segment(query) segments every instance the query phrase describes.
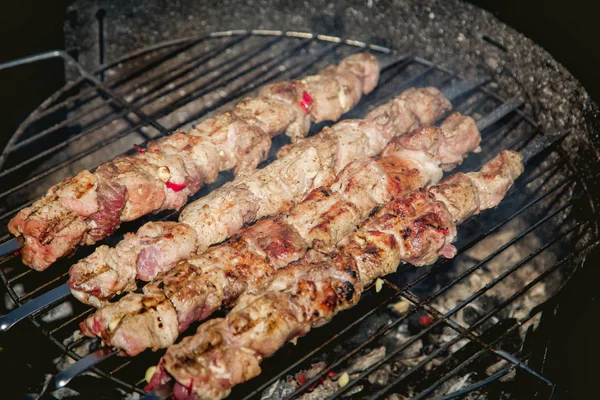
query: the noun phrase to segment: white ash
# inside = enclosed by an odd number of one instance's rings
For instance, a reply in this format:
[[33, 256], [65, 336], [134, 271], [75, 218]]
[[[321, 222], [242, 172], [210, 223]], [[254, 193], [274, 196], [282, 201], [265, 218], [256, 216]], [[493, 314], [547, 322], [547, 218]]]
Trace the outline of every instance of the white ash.
[[381, 386], [385, 386], [389, 381], [390, 377], [392, 373], [392, 368], [389, 364], [385, 364], [380, 368], [370, 374], [366, 379], [373, 385]]
[[469, 373], [464, 376], [460, 378], [450, 386], [446, 392], [446, 394], [451, 394], [457, 391], [462, 389], [471, 376], [473, 374]]
[[80, 393], [74, 390], [67, 387], [64, 387], [51, 392], [52, 397], [58, 400], [80, 396]]
[[[80, 357], [84, 357], [90, 353], [98, 349], [101, 345], [97, 340], [86, 339], [70, 349]], [[63, 371], [76, 362], [73, 358], [66, 354], [64, 354], [52, 360], [58, 371]], [[63, 345], [68, 346], [84, 337], [81, 334], [80, 330], [75, 330], [73, 334], [63, 340]], [[85, 375], [97, 376], [94, 372], [85, 371]]]
[[[346, 369], [327, 375], [317, 382], [311, 390], [303, 394], [300, 398], [303, 400], [316, 400], [328, 397], [337, 391], [339, 388], [337, 381], [342, 374], [347, 373], [350, 377], [350, 381], [357, 378], [361, 373], [380, 361], [385, 358], [386, 352], [386, 348], [383, 346], [367, 351], [363, 354], [350, 360], [350, 366]], [[318, 363], [312, 365], [310, 369], [297, 372], [293, 377], [289, 375], [286, 377], [278, 380], [264, 390], [261, 396], [261, 400], [273, 400], [283, 398], [290, 394], [299, 387], [304, 382], [311, 380], [326, 368], [326, 363]], [[349, 390], [346, 396], [350, 396], [362, 391], [363, 387], [359, 385]], [[374, 376], [370, 379], [382, 379], [382, 375]]]
[[290, 395], [298, 385], [298, 384], [289, 374], [286, 378], [280, 379], [276, 381], [266, 389], [263, 392], [261, 396], [261, 400], [275, 400], [284, 398]]
[[49, 374], [44, 374], [44, 378], [42, 386], [40, 393], [31, 394], [35, 399], [39, 399], [43, 396], [50, 385], [51, 380], [53, 379], [53, 375]]
[[140, 394], [136, 392], [130, 393], [123, 390], [119, 388], [115, 389], [120, 392], [123, 395], [122, 400], [138, 400], [141, 398]]
[[42, 318], [41, 318], [43, 322], [47, 323], [54, 322], [59, 320], [64, 319], [73, 315], [73, 305], [71, 301], [66, 301], [53, 308], [44, 314]]
[[[401, 324], [397, 330], [388, 333], [387, 338], [393, 338], [395, 347], [399, 347], [405, 345], [410, 339], [411, 341], [412, 336], [406, 332], [407, 326], [406, 324]], [[405, 360], [412, 360], [421, 355], [423, 347], [423, 342], [419, 339], [414, 342], [401, 352], [399, 358]]]
[[395, 393], [394, 393], [385, 398], [387, 399], [385, 400], [408, 400], [408, 398], [402, 395]]
[[347, 398], [353, 398], [351, 397], [361, 392], [364, 388], [364, 386], [362, 385], [355, 385], [342, 395], [342, 397]]
[[346, 370], [347, 374], [352, 374], [357, 372], [361, 372], [367, 369], [381, 360], [385, 358], [386, 352], [386, 348], [382, 346], [373, 350], [366, 354], [357, 358], [353, 363], [351, 367]]
[[509, 382], [514, 380], [516, 376], [516, 369], [513, 369], [506, 374], [499, 379], [501, 382]]
[[329, 379], [325, 379], [325, 380], [311, 391], [306, 393], [302, 395], [299, 399], [304, 400], [320, 400], [329, 397], [339, 389], [338, 384], [334, 381]]
[[[534, 235], [530, 235], [515, 243], [479, 268], [467, 278], [460, 281], [432, 303], [433, 307], [444, 314], [453, 309], [465, 300], [512, 267], [532, 252], [541, 247], [543, 243]], [[505, 278], [452, 317], [457, 322], [466, 327], [474, 322], [504, 300], [508, 298], [535, 278], [548, 267], [557, 261], [551, 252], [543, 252]], [[456, 277], [486, 257], [529, 227], [523, 219], [514, 219], [498, 232], [487, 237], [454, 261], [452, 272], [448, 271], [450, 277]], [[505, 309], [500, 311], [490, 323], [497, 322], [498, 318], [510, 318], [521, 319], [527, 316], [534, 307], [548, 299], [552, 293], [549, 292], [547, 285], [548, 280], [544, 280], [516, 299]]]
[[292, 393], [305, 382], [312, 379], [325, 369], [326, 365], [322, 362], [311, 365], [309, 369], [297, 372], [294, 376], [290, 375], [276, 381], [266, 389], [265, 389], [261, 395], [261, 400], [274, 400], [284, 398]]
[[[12, 299], [8, 293], [4, 293], [4, 305], [7, 311], [13, 310], [16, 306], [15, 302]], [[25, 293], [23, 285], [20, 283], [18, 283], [12, 286], [12, 287], [16, 295], [20, 297], [21, 296]]]

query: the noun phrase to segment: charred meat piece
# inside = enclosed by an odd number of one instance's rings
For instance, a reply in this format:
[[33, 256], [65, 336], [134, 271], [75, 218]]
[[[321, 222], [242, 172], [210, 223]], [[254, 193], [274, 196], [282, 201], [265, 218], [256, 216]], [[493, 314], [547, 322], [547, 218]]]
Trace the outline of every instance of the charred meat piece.
[[504, 151], [477, 173], [459, 174], [428, 190], [422, 190], [388, 203], [357, 231], [344, 239], [334, 251], [327, 253], [312, 252], [301, 260], [279, 271], [268, 291], [260, 296], [245, 296], [225, 318], [215, 319], [201, 325], [195, 334], [170, 347], [159, 363], [159, 368], [146, 390], [150, 390], [166, 380], [169, 373], [176, 381], [173, 394], [176, 399], [220, 399], [226, 397], [234, 386], [259, 375], [261, 360], [270, 356], [287, 341], [303, 336], [313, 328], [327, 323], [339, 312], [356, 304], [363, 289], [377, 277], [394, 272], [400, 262], [410, 262], [416, 265], [430, 264], [440, 256], [450, 257], [454, 255], [452, 243], [456, 235], [456, 225], [466, 218], [498, 204], [523, 170], [520, 154], [509, 151]]
[[[312, 247], [326, 252], [353, 231], [378, 207], [405, 193], [439, 181], [442, 175], [440, 152], [444, 150], [444, 129], [425, 127], [418, 129], [430, 132], [426, 135], [413, 134], [413, 144], [419, 136], [430, 145], [423, 144], [423, 156], [417, 159], [413, 149], [406, 152], [398, 142], [403, 138], [395, 138], [386, 148], [386, 156], [370, 159], [360, 159], [348, 165], [331, 186], [316, 189], [303, 201], [289, 212], [275, 217], [260, 220], [231, 238], [228, 242], [210, 248], [207, 252], [189, 257], [145, 287], [144, 294], [130, 294], [128, 298], [139, 297], [138, 304], [143, 304], [143, 298], [162, 292], [172, 303], [177, 314], [174, 329], [185, 330], [191, 323], [205, 318], [223, 306], [230, 307], [236, 304], [242, 295], [258, 294], [269, 288], [280, 288], [294, 281], [294, 276], [281, 280], [281, 272], [288, 265], [303, 258]], [[151, 342], [159, 339], [153, 334], [150, 338], [147, 332], [126, 324], [109, 327], [110, 315], [120, 316], [143, 313], [143, 309], [135, 310], [129, 301], [122, 305], [118, 302], [109, 305], [82, 323], [82, 331], [91, 336], [101, 336], [107, 344], [117, 347], [124, 353], [134, 356], [142, 347], [140, 342], [151, 348], [158, 348], [163, 342]], [[129, 344], [115, 343], [109, 338], [122, 329], [128, 331]], [[432, 218], [422, 220], [423, 230], [438, 220]], [[435, 130], [439, 138], [430, 141]], [[469, 138], [473, 131], [463, 132]], [[477, 132], [475, 124], [471, 121], [471, 126]], [[139, 340], [134, 339], [139, 334]]]
[[[141, 279], [146, 279], [150, 276], [155, 276], [160, 272], [159, 267], [173, 267], [183, 254], [187, 255], [194, 250], [195, 242], [195, 231], [186, 225], [173, 222], [164, 222], [156, 223], [152, 222], [145, 225], [135, 234], [126, 234], [124, 239], [114, 249], [104, 245], [97, 248], [94, 253], [71, 267], [69, 284], [73, 290], [73, 294], [81, 301], [99, 307], [106, 305], [102, 300], [115, 294], [136, 289], [136, 275]], [[131, 257], [134, 253], [138, 257]]]
[[[45, 196], [19, 212], [9, 223], [9, 231], [16, 236], [22, 236], [26, 239], [22, 251], [24, 263], [34, 269], [43, 270], [78, 246], [94, 243], [113, 233], [122, 221], [131, 221], [153, 212], [169, 209], [178, 210], [184, 206], [189, 196], [195, 194], [204, 184], [214, 182], [219, 171], [232, 169], [237, 176], [254, 170], [268, 156], [272, 137], [285, 132], [295, 141], [308, 133], [311, 121], [334, 120], [356, 105], [362, 95], [371, 92], [379, 76], [379, 65], [373, 54], [363, 53], [348, 57], [343, 64], [330, 67], [315, 76], [300, 80], [277, 83], [262, 89], [257, 97], [243, 100], [232, 111], [218, 114], [202, 122], [188, 133], [180, 132], [150, 143], [146, 149], [135, 146], [138, 154], [120, 157], [103, 164], [94, 172], [85, 171], [52, 187]], [[332, 80], [344, 83], [334, 87], [328, 84]]]
[[[179, 221], [194, 230], [195, 251], [199, 253], [205, 251], [209, 246], [223, 241], [257, 219], [273, 215], [286, 210], [301, 201], [314, 189], [331, 183], [337, 174], [352, 161], [363, 159], [379, 154], [392, 137], [404, 134], [407, 126], [405, 121], [434, 120], [450, 108], [449, 102], [435, 89], [426, 88], [408, 90], [390, 102], [379, 107], [373, 111], [389, 109], [393, 104], [407, 104], [417, 101], [426, 102], [428, 106], [412, 107], [417, 110], [426, 110], [414, 116], [409, 106], [402, 108], [411, 115], [389, 114], [385, 124], [371, 120], [346, 120], [326, 129], [320, 134], [284, 148], [280, 153], [278, 159], [266, 167], [227, 184], [189, 205], [182, 211]], [[76, 276], [80, 269], [92, 270], [91, 263], [102, 263], [96, 269], [105, 268], [104, 259], [110, 255], [88, 257], [72, 267], [70, 284], [75, 296], [91, 304], [101, 304], [119, 292], [135, 286], [134, 281], [136, 276], [145, 280], [151, 280], [160, 272], [170, 269], [175, 262], [186, 258], [192, 253], [179, 250], [168, 252], [180, 258], [165, 257], [154, 260], [166, 262], [148, 269], [142, 274], [131, 271], [115, 272], [120, 276], [129, 276], [131, 280], [120, 280], [118, 286], [100, 276], [96, 279], [87, 273], [85, 285]], [[472, 143], [471, 138], [480, 138], [472, 119], [460, 115], [462, 132], [455, 134], [444, 129], [430, 128], [433, 139], [416, 132], [412, 134], [414, 145], [395, 145], [394, 149], [418, 163], [420, 168], [430, 169], [429, 174], [437, 180], [441, 172], [437, 161], [428, 156], [427, 152], [467, 152], [477, 147], [478, 141]], [[348, 175], [356, 174], [357, 178], [348, 182], [352, 187], [344, 189], [350, 197], [345, 204], [357, 203], [361, 209], [371, 209], [372, 204], [363, 204], [361, 198], [369, 200], [362, 189], [352, 193], [355, 179], [368, 180], [360, 183], [369, 186], [369, 180], [377, 183], [378, 175], [385, 172], [365, 161], [366, 165], [356, 164]], [[143, 247], [138, 246], [139, 240], [134, 236], [128, 236], [124, 240], [131, 243], [119, 245], [123, 248], [128, 248], [130, 257], [135, 261]], [[467, 138], [461, 148], [455, 146], [449, 151], [445, 138], [450, 135]], [[134, 269], [138, 264], [134, 261], [110, 264], [110, 268]], [[375, 202], [381, 202], [381, 192], [388, 189], [380, 184], [372, 193]], [[363, 211], [352, 213], [352, 206], [345, 212], [356, 221], [365, 218]], [[381, 161], [382, 168], [403, 168]], [[301, 218], [304, 211], [296, 211], [290, 219]], [[317, 210], [309, 210], [306, 215], [313, 215]], [[304, 227], [298, 226], [299, 233], [303, 231]]]

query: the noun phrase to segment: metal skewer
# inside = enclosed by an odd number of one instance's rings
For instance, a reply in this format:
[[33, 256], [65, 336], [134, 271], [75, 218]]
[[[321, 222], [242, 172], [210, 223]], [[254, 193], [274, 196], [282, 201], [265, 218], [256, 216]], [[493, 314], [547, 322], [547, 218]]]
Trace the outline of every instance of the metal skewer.
[[[24, 305], [1, 317], [0, 318], [0, 332], [8, 330], [15, 324], [21, 320], [41, 310], [45, 307], [65, 297], [69, 292], [69, 287], [66, 283], [41, 296], [30, 301]], [[505, 103], [485, 117], [477, 125], [479, 130], [484, 129], [508, 114], [520, 106], [524, 101], [520, 98], [514, 98]], [[482, 77], [462, 81], [451, 87], [443, 91], [445, 97], [451, 101], [473, 90], [488, 81], [488, 77]], [[0, 245], [0, 256], [13, 252], [19, 248], [22, 242], [22, 238], [14, 238]], [[6, 253], [1, 250], [7, 249]]]
[[0, 257], [17, 251], [24, 246], [24, 239], [21, 237], [15, 237], [1, 244], [0, 245]]
[[[116, 353], [118, 351], [107, 348], [102, 348], [84, 357], [59, 374], [55, 378], [55, 385], [59, 388], [65, 385], [74, 378], [100, 362]], [[485, 129], [498, 121], [520, 107], [524, 101], [520, 95], [510, 99], [478, 121], [477, 126], [480, 131]], [[486, 79], [478, 79], [474, 81], [463, 81], [448, 90], [452, 95], [446, 95], [447, 91], [443, 94], [450, 100], [465, 94], [479, 86]], [[160, 398], [164, 398], [163, 392], [169, 392], [166, 386], [161, 392], [158, 398], [156, 394], [144, 398], [147, 400]], [[456, 86], [460, 86], [462, 90], [455, 90]], [[474, 82], [481, 82], [474, 86]]]
[[[61, 388], [65, 386], [75, 377], [81, 373], [91, 368], [106, 359], [116, 354], [116, 351], [108, 347], [104, 347], [91, 353], [79, 360], [68, 368], [62, 371], [55, 376], [55, 382], [56, 388]], [[73, 374], [73, 371], [80, 371], [76, 374]]]
[[[487, 82], [490, 79], [487, 77], [476, 78], [462, 81], [455, 85], [443, 91], [445, 97], [451, 101], [461, 96], [466, 94]], [[24, 243], [24, 239], [21, 237], [15, 237], [1, 244], [0, 245], [0, 258], [8, 254], [13, 253], [23, 247]], [[386, 63], [382, 68], [382, 70], [392, 67], [406, 59], [406, 57]], [[494, 122], [506, 115], [501, 112], [498, 112], [499, 118], [495, 119]], [[494, 113], [507, 104], [506, 102], [505, 104], [494, 111]], [[0, 329], [1, 332], [4, 329]]]
[[67, 283], [65, 283], [26, 303], [0, 318], [0, 331], [6, 331], [18, 322], [27, 317], [49, 306], [70, 294], [70, 289]]

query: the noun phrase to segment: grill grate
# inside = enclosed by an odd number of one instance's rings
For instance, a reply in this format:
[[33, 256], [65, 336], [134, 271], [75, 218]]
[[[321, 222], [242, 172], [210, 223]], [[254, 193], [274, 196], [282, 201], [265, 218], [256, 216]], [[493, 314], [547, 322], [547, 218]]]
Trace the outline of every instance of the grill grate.
[[[289, 399], [314, 390], [314, 385], [348, 368], [356, 358], [375, 348], [386, 347], [385, 356], [359, 373], [345, 386], [326, 394], [334, 399], [361, 389], [360, 396], [384, 398], [392, 393], [415, 398], [453, 398], [491, 384], [514, 370], [533, 380], [537, 396], [551, 397], [553, 385], [527, 366], [528, 353], [521, 343], [510, 345], [538, 319], [543, 308], [530, 295], [543, 286], [548, 295], [555, 293], [597, 241], [597, 221], [590, 218], [594, 205], [567, 153], [557, 143], [529, 162], [525, 174], [498, 208], [460, 226], [457, 257], [425, 268], [402, 267], [399, 272], [386, 278], [381, 292], [370, 288], [354, 311], [343, 313], [325, 327], [312, 331], [295, 346], [289, 345], [263, 364], [264, 374], [234, 389], [232, 398], [261, 398], [263, 391], [320, 363], [321, 372], [290, 387]], [[0, 157], [0, 178], [7, 182], [0, 194], [1, 241], [8, 239], [5, 226], [10, 218], [56, 182], [84, 168], [91, 168], [141, 143], [191, 125], [196, 119], [274, 80], [292, 78], [312, 73], [354, 52], [369, 49], [386, 62], [379, 87], [345, 117], [358, 117], [412, 85], [448, 88], [461, 78], [460, 74], [415, 56], [400, 56], [383, 47], [328, 36], [294, 32], [264, 31], [230, 31], [199, 37], [171, 41], [128, 55], [89, 74], [64, 52], [47, 53], [1, 67], [60, 58], [79, 75], [40, 106], [21, 125]], [[73, 335], [80, 322], [94, 310], [67, 297], [30, 318], [64, 353], [75, 360], [100, 346], [97, 341]], [[459, 171], [476, 170], [503, 148], [520, 149], [543, 133], [536, 124], [531, 101], [523, 110], [517, 110], [483, 132], [482, 152], [469, 157]], [[0, 275], [12, 299], [19, 305], [64, 283], [71, 260], [63, 260], [42, 274], [24, 268], [16, 257], [8, 257], [0, 267]], [[126, 390], [142, 393], [144, 370], [155, 364], [163, 352], [145, 353], [132, 359], [110, 357], [92, 370]], [[492, 79], [454, 103], [455, 109], [479, 118], [506, 101], [496, 93], [500, 79]], [[174, 219], [178, 213], [166, 212], [125, 225], [104, 243], [111, 244], [150, 219]], [[62, 307], [72, 309], [71, 316], [54, 321], [48, 317]], [[197, 198], [233, 177], [224, 172], [217, 183], [200, 191]], [[389, 377], [384, 383], [371, 383], [372, 377], [383, 370]], [[75, 255], [78, 259], [92, 252], [93, 248], [80, 248]], [[403, 313], [394, 312], [390, 306], [401, 303], [408, 307]], [[486, 373], [484, 367], [501, 363], [499, 369]], [[456, 384], [456, 377], [464, 377], [462, 386]], [[286, 141], [279, 137], [277, 146]]]

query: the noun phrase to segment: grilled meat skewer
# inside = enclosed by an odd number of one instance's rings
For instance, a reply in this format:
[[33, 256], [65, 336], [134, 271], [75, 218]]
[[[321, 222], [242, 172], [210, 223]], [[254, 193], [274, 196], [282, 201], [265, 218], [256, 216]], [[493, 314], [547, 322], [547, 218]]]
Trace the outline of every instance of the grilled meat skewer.
[[[172, 269], [178, 261], [188, 258], [193, 251], [203, 252], [212, 244], [221, 242], [242, 229], [245, 225], [263, 217], [274, 215], [296, 204], [315, 188], [330, 184], [340, 170], [351, 161], [379, 154], [390, 139], [422, 124], [431, 124], [452, 106], [436, 88], [408, 89], [393, 100], [371, 111], [364, 120], [347, 120], [325, 129], [322, 133], [282, 149], [277, 160], [262, 169], [237, 179], [189, 205], [183, 211], [178, 222], [155, 222], [146, 224], [135, 234], [128, 234], [116, 247], [100, 246], [93, 254], [71, 267], [69, 283], [73, 294], [81, 301], [99, 307], [118, 293], [135, 290], [137, 277], [148, 282], [160, 273]], [[443, 137], [446, 145], [442, 146], [442, 162], [448, 164], [460, 162], [463, 153], [453, 154], [460, 145], [455, 138]], [[461, 122], [461, 117], [454, 122], [449, 120], [448, 124]]]
[[260, 296], [248, 295], [242, 297], [235, 308], [224, 318], [210, 320], [199, 327], [196, 334], [169, 348], [159, 363], [159, 367], [147, 388], [151, 390], [167, 382], [171, 376], [177, 381], [173, 391], [175, 399], [220, 399], [226, 397], [234, 386], [259, 375], [261, 360], [270, 356], [288, 341], [303, 336], [313, 328], [327, 323], [339, 312], [356, 305], [364, 288], [376, 278], [396, 271], [399, 263], [411, 263], [417, 266], [432, 264], [439, 256], [454, 257], [456, 249], [451, 244], [456, 236], [456, 226], [467, 218], [497, 205], [523, 170], [521, 154], [504, 150], [477, 173], [457, 174], [438, 185], [397, 199], [383, 207], [356, 232], [346, 237], [334, 251], [326, 253], [312, 251], [303, 258], [278, 272], [267, 292]]
[[230, 241], [211, 248], [206, 253], [193, 256], [145, 287], [144, 294], [130, 293], [117, 302], [102, 308], [81, 323], [82, 333], [89, 336], [101, 336], [106, 344], [116, 347], [128, 355], [133, 356], [148, 348], [156, 349], [168, 346], [194, 321], [202, 320], [224, 305], [232, 306], [243, 293], [259, 293], [269, 285], [280, 269], [303, 257], [310, 248], [326, 249], [336, 244], [365, 220], [374, 209], [407, 192], [440, 181], [444, 170], [448, 170], [459, 164], [468, 152], [478, 150], [480, 135], [472, 118], [454, 113], [438, 128], [429, 126], [416, 129], [407, 135], [395, 138], [386, 146], [381, 157], [354, 161], [347, 166], [331, 186], [316, 189], [302, 202], [288, 213], [275, 217], [261, 220], [234, 236]]
[[233, 169], [236, 176], [254, 170], [268, 155], [272, 137], [285, 132], [295, 141], [309, 133], [310, 121], [336, 120], [357, 104], [362, 94], [373, 90], [379, 78], [379, 66], [374, 56], [366, 52], [348, 57], [337, 66], [328, 67], [319, 74], [299, 80], [275, 83], [261, 89], [257, 97], [242, 100], [232, 111], [219, 114], [202, 122], [187, 134], [182, 131], [150, 143], [146, 149], [135, 146], [138, 154], [120, 157], [100, 165], [93, 173], [86, 170], [50, 188], [46, 195], [22, 210], [9, 223], [9, 230], [14, 236], [24, 236], [23, 262], [31, 268], [42, 271], [80, 245], [91, 245], [113, 233], [122, 221], [131, 221], [147, 214], [168, 209], [179, 210], [204, 184], [216, 181], [219, 171]]

